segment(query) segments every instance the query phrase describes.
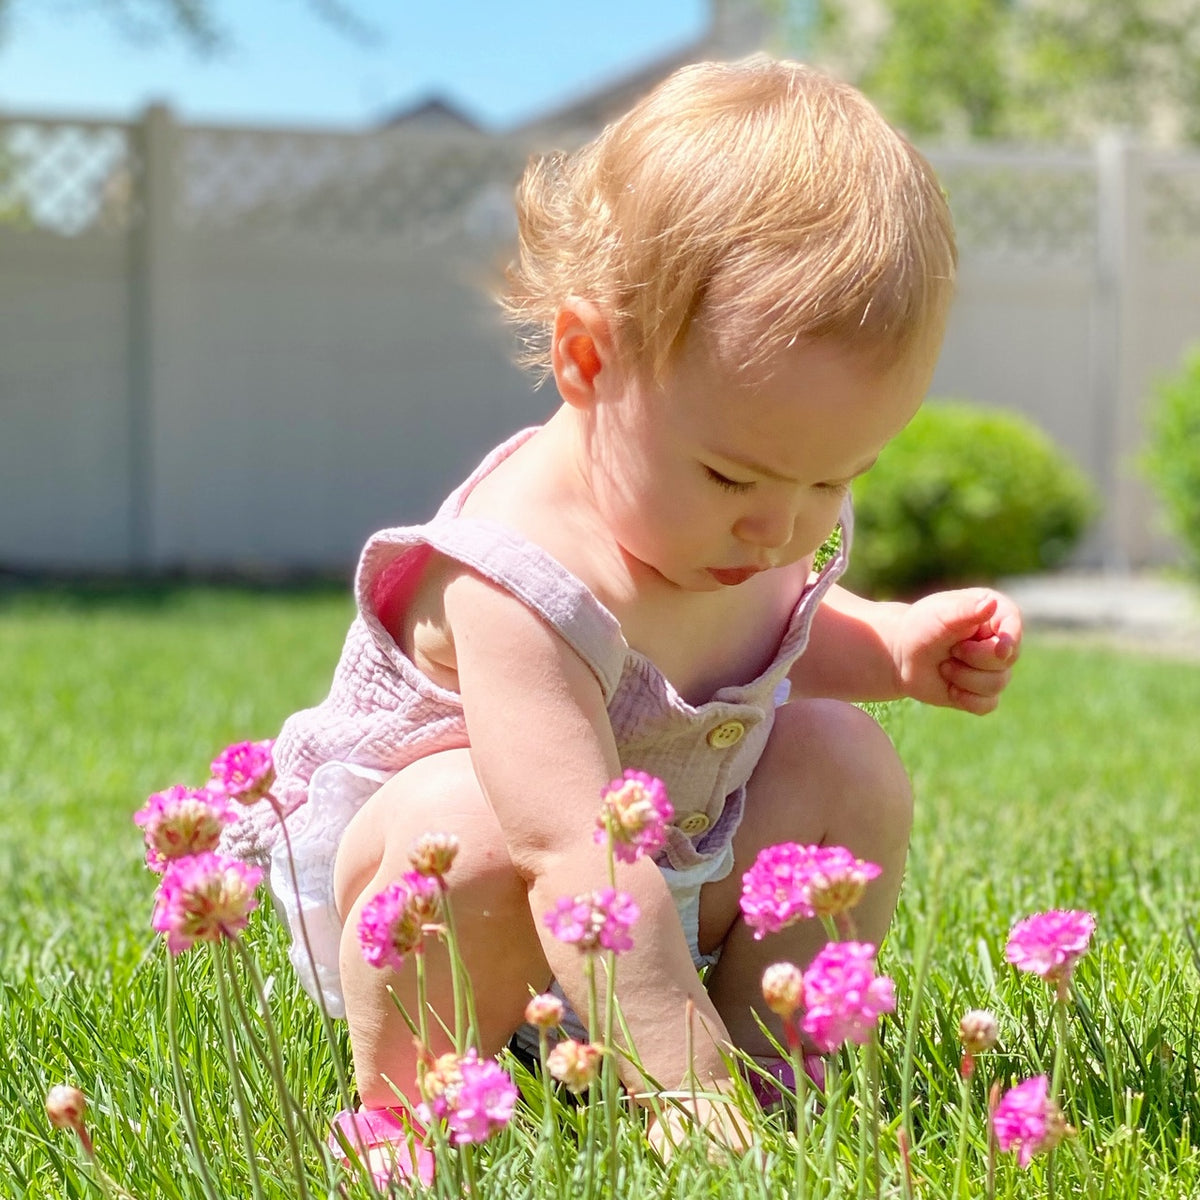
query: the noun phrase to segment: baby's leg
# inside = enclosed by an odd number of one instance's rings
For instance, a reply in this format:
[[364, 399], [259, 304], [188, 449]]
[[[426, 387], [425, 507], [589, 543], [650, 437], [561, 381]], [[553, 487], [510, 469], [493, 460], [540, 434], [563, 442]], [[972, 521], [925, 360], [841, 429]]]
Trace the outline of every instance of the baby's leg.
[[[344, 922], [340, 966], [358, 1087], [364, 1109], [394, 1106], [397, 1100], [385, 1077], [414, 1099], [417, 1056], [413, 1038], [387, 989], [391, 988], [415, 1022], [417, 1018], [415, 959], [410, 957], [399, 972], [372, 968], [362, 957], [356, 932], [361, 910], [371, 898], [410, 869], [409, 852], [414, 841], [425, 832], [450, 833], [460, 838], [460, 851], [447, 877], [462, 955], [474, 988], [482, 1053], [498, 1053], [522, 1021], [530, 986], [545, 991], [550, 977], [530, 911], [525, 884], [511, 864], [500, 828], [476, 781], [467, 749], [438, 753], [409, 766], [379, 790], [349, 824], [339, 849], [334, 876], [339, 908]], [[437, 938], [429, 936], [425, 948], [427, 1000], [431, 1008], [452, 1028], [454, 1015], [449, 960]], [[429, 1017], [430, 1049], [436, 1055], [452, 1047], [434, 1018]]]
[[734, 839], [735, 862], [731, 874], [703, 889], [700, 914], [700, 949], [708, 952], [721, 945], [721, 956], [708, 979], [709, 992], [735, 1043], [753, 1056], [774, 1054], [754, 1021], [753, 1011], [778, 1038], [782, 1033], [780, 1020], [766, 1008], [761, 992], [762, 971], [773, 962], [788, 961], [804, 967], [828, 939], [819, 921], [804, 921], [756, 942], [738, 910], [743, 875], [763, 847], [784, 842], [847, 846], [857, 857], [880, 864], [883, 874], [871, 883], [853, 913], [856, 940], [880, 944], [894, 913], [906, 858], [912, 815], [912, 799], [908, 777], [887, 735], [867, 714], [849, 704], [833, 701], [796, 701], [781, 708], [763, 756], [748, 786], [744, 819]]

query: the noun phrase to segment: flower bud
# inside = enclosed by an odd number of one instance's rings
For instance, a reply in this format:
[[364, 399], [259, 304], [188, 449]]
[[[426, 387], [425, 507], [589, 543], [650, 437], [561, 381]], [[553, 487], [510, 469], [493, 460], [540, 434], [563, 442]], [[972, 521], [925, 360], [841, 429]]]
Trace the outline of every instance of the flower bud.
[[525, 1021], [541, 1029], [551, 1029], [561, 1024], [564, 1014], [564, 1005], [555, 995], [547, 993], [533, 996], [525, 1008]]
[[551, 1076], [574, 1093], [579, 1093], [586, 1089], [595, 1079], [604, 1050], [600, 1046], [590, 1043], [580, 1043], [573, 1040], [564, 1040], [556, 1045], [548, 1056], [547, 1063]]
[[54, 1128], [77, 1130], [81, 1128], [86, 1105], [86, 1098], [78, 1088], [67, 1085], [55, 1085], [48, 1092], [45, 1104], [48, 1117]]
[[460, 845], [459, 840], [455, 835], [444, 833], [426, 833], [415, 841], [410, 852], [410, 861], [417, 872], [422, 875], [441, 879], [447, 874], [459, 851]]
[[800, 1006], [803, 994], [803, 975], [796, 965], [784, 962], [770, 965], [765, 970], [762, 979], [762, 992], [767, 1005], [773, 1012], [786, 1019], [791, 1017]]
[[960, 1024], [960, 1039], [967, 1054], [974, 1055], [990, 1050], [997, 1044], [999, 1033], [998, 1023], [994, 1015], [986, 1010], [970, 1010], [963, 1017]]

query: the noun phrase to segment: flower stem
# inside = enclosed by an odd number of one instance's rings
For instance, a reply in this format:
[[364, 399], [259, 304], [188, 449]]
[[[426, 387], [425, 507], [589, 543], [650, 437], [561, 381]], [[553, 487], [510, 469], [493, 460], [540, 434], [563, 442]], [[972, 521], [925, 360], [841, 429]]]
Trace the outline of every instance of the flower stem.
[[[238, 954], [249, 978], [258, 1003], [269, 1046], [268, 1068], [278, 1093], [294, 1173], [303, 1197], [309, 1197], [296, 1125], [296, 1115], [303, 1112], [288, 1088], [281, 1045], [269, 1005], [262, 979], [253, 958], [238, 939], [231, 939], [234, 951]], [[305, 1120], [307, 1133], [319, 1145], [315, 1130]], [[243, 1015], [243, 1021], [248, 1016], [239, 999], [239, 1010]]]
[[[1054, 1014], [1056, 1039], [1049, 1094], [1049, 1100], [1052, 1105], [1057, 1104], [1065, 1060], [1065, 1050], [1068, 1033], [1067, 1016], [1067, 1007], [1069, 979], [1065, 977], [1058, 980], [1055, 993]], [[1055, 1148], [1052, 1144], [1047, 1155], [1047, 1193], [1050, 1200], [1054, 1200], [1056, 1192]]]
[[418, 1055], [418, 1078], [423, 1076], [426, 1063], [425, 1054], [431, 1053], [429, 1044], [427, 1003], [426, 968], [423, 945], [418, 944], [413, 955], [415, 969], [418, 1036], [421, 1051]]
[[867, 1067], [871, 1091], [871, 1145], [874, 1176], [874, 1192], [875, 1200], [880, 1200], [882, 1185], [882, 1161], [880, 1139], [881, 1081], [881, 1065], [877, 1030], [873, 1030], [872, 1035], [867, 1047]]
[[604, 1043], [605, 1052], [601, 1062], [601, 1066], [608, 1148], [608, 1176], [611, 1196], [617, 1197], [618, 1158], [617, 1151], [618, 1119], [618, 1075], [615, 1055], [612, 1051], [615, 1002], [615, 987], [616, 953], [610, 950], [605, 953], [604, 959], [605, 975]]
[[831, 1194], [838, 1194], [834, 1190], [837, 1155], [837, 1145], [840, 1121], [839, 1070], [839, 1055], [836, 1051], [828, 1057], [826, 1072], [826, 1133], [822, 1174], [826, 1183], [831, 1188]]
[[960, 1072], [960, 1108], [954, 1186], [956, 1194], [963, 1200], [969, 1200], [970, 1192], [967, 1170], [967, 1158], [971, 1089], [970, 1076], [965, 1072]]
[[174, 955], [167, 953], [167, 994], [166, 1017], [169, 1051], [174, 1085], [189, 1146], [198, 1166], [207, 1200], [222, 1200], [216, 1189], [202, 1148], [190, 1091], [184, 1078], [180, 1048], [178, 1024], [178, 980]]
[[867, 1188], [867, 1164], [870, 1152], [870, 1123], [871, 1115], [867, 1111], [870, 1089], [866, 1047], [860, 1047], [857, 1054], [858, 1078], [858, 1087], [860, 1092], [859, 1111], [859, 1128], [857, 1200], [865, 1200]]
[[[589, 1085], [589, 1093], [587, 1109], [585, 1164], [585, 1197], [590, 1200], [594, 1191], [594, 1162], [596, 1154], [596, 1141], [597, 1083], [594, 1079]], [[598, 998], [594, 959], [590, 953], [584, 956], [584, 968], [588, 991], [588, 1036], [590, 1041], [595, 1041], [598, 1023]]]
[[999, 1081], [994, 1081], [988, 1094], [987, 1143], [987, 1162], [985, 1194], [988, 1200], [994, 1200], [996, 1168], [997, 1146], [994, 1125], [994, 1116], [999, 1097]]
[[1055, 1003], [1055, 1015], [1056, 1041], [1049, 1095], [1051, 1101], [1057, 1103], [1064, 1065], [1066, 1044], [1068, 1035], [1067, 1013], [1068, 983], [1064, 979], [1057, 984]]
[[460, 1154], [466, 1181], [466, 1190], [469, 1197], [473, 1200], [477, 1197], [477, 1187], [474, 1157], [474, 1145], [468, 1144], [460, 1147]]
[[554, 1116], [554, 1095], [553, 1082], [548, 1065], [549, 1048], [547, 1030], [539, 1026], [538, 1032], [539, 1046], [539, 1061], [544, 1107], [542, 1121], [541, 1142], [538, 1153], [540, 1158], [548, 1152], [552, 1162], [555, 1191], [557, 1195], [562, 1195], [562, 1168], [559, 1142], [556, 1136], [556, 1124]]
[[795, 1083], [795, 1111], [794, 1126], [796, 1145], [795, 1174], [795, 1200], [807, 1200], [807, 1162], [808, 1140], [807, 1101], [807, 1074], [805, 1069], [803, 1047], [794, 1015], [785, 1019], [785, 1026], [790, 1052]]
[[452, 987], [455, 1010], [455, 1050], [461, 1056], [478, 1038], [479, 1026], [477, 1018], [473, 988], [468, 971], [464, 969], [453, 911], [448, 893], [443, 886], [442, 898], [445, 932], [445, 940], [450, 961]]
[[302, 899], [291, 839], [282, 806], [273, 793], [267, 792], [265, 796], [276, 815], [283, 838], [290, 882], [293, 890], [301, 939], [315, 988], [315, 997], [321, 1017], [324, 1035], [330, 1050], [338, 1085], [340, 1103], [348, 1111], [353, 1105], [348, 1075], [342, 1056], [320, 982], [315, 956], [304, 916]]
[[939, 856], [934, 862], [930, 905], [927, 917], [920, 924], [923, 934], [917, 949], [913, 986], [905, 1028], [905, 1036], [901, 1066], [901, 1078], [900, 1097], [902, 1120], [910, 1148], [915, 1145], [912, 1111], [913, 1073], [924, 993], [931, 967], [933, 940], [933, 933], [938, 921], [941, 891], [940, 885], [941, 861]]
[[250, 1176], [253, 1195], [257, 1200], [265, 1196], [258, 1168], [256, 1149], [249, 1119], [249, 1109], [241, 1072], [241, 1064], [234, 1039], [228, 990], [228, 982], [225, 977], [224, 968], [216, 946], [212, 946], [211, 960], [213, 964], [217, 984], [219, 1020], [234, 1098], [235, 1115]]

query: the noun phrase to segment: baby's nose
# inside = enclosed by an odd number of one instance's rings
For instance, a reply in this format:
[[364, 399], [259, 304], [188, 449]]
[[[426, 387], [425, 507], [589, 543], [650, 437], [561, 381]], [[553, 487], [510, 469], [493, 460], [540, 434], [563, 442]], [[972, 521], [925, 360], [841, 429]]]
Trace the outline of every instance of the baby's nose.
[[738, 539], [746, 543], [763, 549], [772, 550], [780, 549], [789, 545], [793, 538], [795, 518], [793, 513], [785, 509], [775, 509], [744, 516], [735, 525], [734, 532]]

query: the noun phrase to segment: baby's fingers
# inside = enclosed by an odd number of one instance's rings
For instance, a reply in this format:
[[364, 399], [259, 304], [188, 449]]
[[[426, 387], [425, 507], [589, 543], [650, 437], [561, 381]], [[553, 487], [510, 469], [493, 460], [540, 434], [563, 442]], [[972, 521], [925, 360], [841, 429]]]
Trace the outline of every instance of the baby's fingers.
[[940, 674], [948, 686], [949, 701], [954, 707], [979, 715], [988, 714], [996, 708], [1001, 694], [1010, 681], [1012, 670], [997, 665], [987, 669], [976, 668], [952, 658], [941, 663]]
[[1003, 632], [981, 639], [974, 639], [962, 641], [955, 644], [951, 651], [953, 658], [971, 668], [982, 671], [993, 672], [1010, 670], [1019, 655], [1019, 647], [1013, 638]]

